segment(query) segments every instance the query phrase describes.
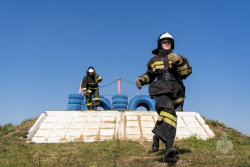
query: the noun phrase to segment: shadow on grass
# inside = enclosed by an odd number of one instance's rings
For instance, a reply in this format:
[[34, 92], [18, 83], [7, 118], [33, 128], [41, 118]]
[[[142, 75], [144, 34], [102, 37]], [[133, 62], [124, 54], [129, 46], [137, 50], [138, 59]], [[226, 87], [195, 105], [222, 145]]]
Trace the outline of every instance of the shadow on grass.
[[191, 150], [189, 149], [178, 149], [179, 154], [191, 153]]
[[[163, 157], [159, 159], [156, 161], [163, 163], [167, 163], [169, 167], [170, 166], [173, 166], [178, 162], [179, 158], [179, 156], [178, 155], [188, 153], [191, 153], [191, 150], [189, 149], [178, 149], [178, 153], [179, 154], [173, 158], [167, 158], [165, 155], [165, 150], [163, 150], [165, 149], [161, 150], [155, 155], [160, 156], [161, 156]], [[152, 150], [151, 153], [153, 153]]]

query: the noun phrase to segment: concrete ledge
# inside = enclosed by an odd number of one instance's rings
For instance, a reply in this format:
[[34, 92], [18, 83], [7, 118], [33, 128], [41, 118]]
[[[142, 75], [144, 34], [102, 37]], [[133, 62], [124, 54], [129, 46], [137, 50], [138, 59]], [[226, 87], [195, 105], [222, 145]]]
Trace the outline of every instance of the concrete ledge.
[[215, 135], [211, 129], [210, 129], [208, 125], [206, 125], [204, 120], [200, 115], [199, 113], [196, 113], [196, 118], [198, 119], [201, 124], [203, 128], [207, 133], [208, 134], [208, 138], [211, 138], [215, 136]]
[[[123, 112], [117, 111], [47, 111], [42, 114], [31, 128], [27, 137], [27, 140], [37, 143], [51, 143], [74, 142], [90, 142], [107, 140], [112, 139], [120, 139], [138, 141], [152, 141], [153, 134], [152, 130], [157, 120], [158, 116], [155, 111], [121, 111]], [[193, 112], [177, 112], [177, 129], [176, 140], [180, 140], [196, 134], [198, 138], [205, 140], [214, 136], [214, 134], [207, 124], [206, 125], [204, 120], [199, 113]]]
[[30, 139], [34, 134], [43, 122], [46, 117], [46, 114], [44, 113], [42, 113], [39, 117], [35, 123], [31, 128], [29, 131], [29, 134], [28, 134], [26, 139], [27, 141], [30, 140]]

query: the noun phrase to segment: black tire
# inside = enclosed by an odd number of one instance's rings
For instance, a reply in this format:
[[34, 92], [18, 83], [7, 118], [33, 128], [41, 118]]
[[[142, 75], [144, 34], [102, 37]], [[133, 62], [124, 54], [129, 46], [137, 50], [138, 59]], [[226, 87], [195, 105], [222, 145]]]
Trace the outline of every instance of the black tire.
[[106, 96], [100, 95], [100, 106], [105, 110], [112, 110], [112, 106], [110, 101], [108, 101], [110, 100], [105, 97]]
[[114, 104], [128, 104], [128, 100], [123, 98], [118, 98], [116, 99], [115, 99], [111, 102]]
[[[147, 98], [151, 98], [150, 99], [152, 98], [150, 96], [145, 94], [140, 94], [142, 95], [137, 95], [135, 96], [131, 99], [130, 99], [128, 106], [130, 106], [130, 104], [133, 100], [132, 99], [141, 98], [145, 98], [143, 97]], [[152, 100], [154, 100], [153, 98]]]
[[69, 97], [69, 99], [82, 99], [83, 101], [84, 97], [84, 96], [80, 94], [77, 94], [73, 93], [75, 94], [70, 94]]
[[83, 102], [81, 110], [88, 110], [86, 103], [86, 101], [83, 101]]
[[120, 111], [126, 111], [128, 109], [124, 108], [116, 108], [113, 110]]
[[83, 100], [81, 99], [69, 99], [68, 102], [68, 104], [78, 104], [82, 105], [83, 104]]
[[113, 108], [115, 109], [118, 108], [122, 108], [127, 109], [127, 104], [113, 104]]
[[82, 106], [83, 105], [77, 104], [68, 104], [67, 110], [81, 110]]
[[113, 95], [112, 96], [112, 100], [119, 98], [128, 99], [128, 96], [124, 94], [115, 94]]
[[146, 108], [149, 111], [155, 111], [155, 101], [153, 99], [146, 97], [135, 97], [137, 98], [132, 98], [129, 103], [128, 109], [130, 110], [134, 110], [135, 111], [138, 107], [142, 107], [141, 106]]

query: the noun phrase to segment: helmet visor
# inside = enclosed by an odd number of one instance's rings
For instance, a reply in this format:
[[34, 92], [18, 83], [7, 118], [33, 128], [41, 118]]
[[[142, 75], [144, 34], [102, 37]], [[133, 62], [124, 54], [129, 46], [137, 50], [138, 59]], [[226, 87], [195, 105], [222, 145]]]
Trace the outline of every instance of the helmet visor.
[[163, 43], [171, 43], [172, 44], [173, 43], [172, 40], [166, 39], [160, 41], [161, 45]]

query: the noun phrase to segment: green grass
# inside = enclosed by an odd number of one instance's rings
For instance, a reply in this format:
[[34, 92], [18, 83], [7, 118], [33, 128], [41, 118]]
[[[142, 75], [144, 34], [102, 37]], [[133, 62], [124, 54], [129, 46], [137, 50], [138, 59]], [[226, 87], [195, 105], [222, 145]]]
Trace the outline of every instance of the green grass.
[[[164, 146], [161, 142], [160, 150], [156, 153], [151, 151], [151, 142], [137, 142], [118, 140], [110, 140], [101, 142], [85, 143], [80, 142], [76, 143], [44, 144], [26, 143], [25, 139], [27, 132], [34, 123], [36, 119], [29, 119], [17, 126], [10, 124], [0, 126], [0, 166], [19, 166], [23, 167], [29, 166], [33, 167], [62, 166], [91, 166], [95, 167], [104, 166], [155, 166], [159, 167], [160, 166], [250, 166], [250, 137], [242, 134], [234, 129], [226, 127], [227, 126], [217, 121], [210, 120], [206, 120], [207, 123], [216, 135], [214, 138], [205, 141], [197, 139], [196, 135], [181, 141], [175, 142], [175, 146], [178, 147], [179, 151], [176, 161], [166, 161], [164, 157]], [[234, 148], [225, 153], [221, 152], [217, 148], [218, 142], [225, 140], [231, 142]]]

